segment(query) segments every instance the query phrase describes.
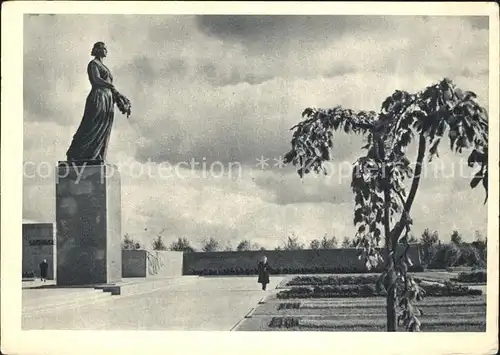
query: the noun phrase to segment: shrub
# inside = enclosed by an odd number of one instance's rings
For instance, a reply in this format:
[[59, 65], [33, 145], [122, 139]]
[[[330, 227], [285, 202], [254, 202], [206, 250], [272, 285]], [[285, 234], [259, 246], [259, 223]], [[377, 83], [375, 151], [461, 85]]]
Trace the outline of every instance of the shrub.
[[35, 272], [33, 271], [29, 271], [27, 272], [23, 272], [22, 274], [22, 278], [35, 278], [36, 276]]
[[452, 279], [452, 281], [460, 282], [465, 283], [486, 283], [487, 281], [487, 275], [486, 271], [478, 271], [474, 272], [462, 272], [458, 275], [456, 279]]
[[458, 260], [460, 255], [460, 248], [455, 244], [452, 243], [448, 244], [443, 244], [438, 247], [434, 258], [431, 262], [429, 266], [434, 269], [444, 269], [450, 266], [454, 266]]
[[429, 264], [429, 268], [440, 269], [445, 269], [449, 267], [456, 266], [485, 267], [485, 255], [476, 246], [477, 243], [467, 244], [463, 243], [459, 245], [453, 243], [452, 243], [435, 246], [435, 251], [432, 259]]
[[474, 246], [470, 245], [464, 245], [460, 247], [460, 254], [457, 263], [457, 265], [470, 266], [474, 266], [478, 265], [481, 261], [480, 255], [479, 252]]
[[[312, 266], [310, 267], [297, 267], [293, 268], [285, 267], [277, 267], [270, 270], [272, 274], [278, 275], [289, 274], [343, 274], [380, 272], [380, 270], [361, 270], [355, 267], [326, 267]], [[196, 275], [256, 275], [258, 272], [257, 268], [249, 268], [233, 267], [231, 268], [227, 268], [213, 269], [215, 268], [197, 270], [193, 269], [189, 270], [189, 274]], [[416, 272], [425, 270], [420, 264], [409, 268], [409, 272]]]

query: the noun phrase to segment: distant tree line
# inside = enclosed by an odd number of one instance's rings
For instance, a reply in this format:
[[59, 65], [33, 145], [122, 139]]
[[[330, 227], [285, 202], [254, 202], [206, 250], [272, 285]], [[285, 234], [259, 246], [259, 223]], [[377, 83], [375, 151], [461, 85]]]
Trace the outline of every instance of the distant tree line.
[[[429, 268], [439, 269], [456, 266], [464, 266], [485, 267], [487, 258], [487, 238], [476, 232], [473, 242], [466, 243], [459, 232], [455, 230], [450, 236], [449, 242], [443, 243], [440, 239], [437, 231], [426, 229], [418, 240], [414, 235], [410, 236], [410, 243], [421, 243], [422, 263]], [[180, 237], [167, 247], [161, 234], [152, 241], [152, 249], [188, 252], [244, 251], [265, 251], [264, 247], [247, 239], [241, 240], [234, 250], [230, 243], [223, 245], [214, 237], [204, 238], [200, 250], [196, 250], [186, 237]], [[285, 239], [281, 244], [274, 248], [274, 250], [332, 249], [339, 248], [339, 240], [334, 236], [325, 235], [322, 239], [312, 239], [307, 247], [296, 235], [292, 234]], [[135, 241], [130, 235], [126, 234], [121, 247], [127, 250], [134, 250], [141, 249], [140, 243]], [[355, 242], [345, 236], [340, 244], [340, 248], [351, 248], [356, 247]]]

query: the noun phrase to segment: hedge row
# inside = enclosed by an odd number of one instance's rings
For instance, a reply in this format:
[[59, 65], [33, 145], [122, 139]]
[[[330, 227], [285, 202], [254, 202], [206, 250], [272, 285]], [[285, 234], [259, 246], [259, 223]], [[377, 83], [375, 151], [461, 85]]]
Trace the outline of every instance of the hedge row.
[[[364, 273], [368, 273], [379, 272], [380, 270], [376, 271], [360, 270], [354, 267], [313, 267], [291, 268], [285, 268], [279, 267], [271, 269], [271, 274], [281, 275], [294, 274], [341, 274]], [[257, 268], [226, 268], [222, 269], [210, 268], [208, 269], [193, 269], [189, 270], [189, 275], [197, 275], [201, 276], [214, 275], [257, 275]], [[408, 269], [411, 272], [423, 272], [424, 268], [421, 266], [414, 266]]]
[[[369, 297], [385, 296], [385, 292], [377, 292], [375, 285], [342, 285], [306, 287], [293, 287], [289, 290], [280, 291], [277, 295], [277, 299], [304, 298], [328, 298]], [[428, 285], [423, 287], [427, 296], [433, 297], [456, 296], [462, 296], [483, 295], [481, 290], [472, 289], [462, 286], [448, 283], [444, 285]]]
[[464, 283], [486, 283], [487, 281], [487, 275], [486, 271], [478, 271], [476, 272], [463, 272], [458, 275], [457, 278], [452, 279], [452, 281]]
[[295, 277], [286, 284], [287, 286], [318, 285], [358, 285], [375, 284], [380, 276], [371, 274], [370, 275], [356, 276], [326, 276], [321, 277], [317, 276], [301, 276]]
[[36, 275], [34, 271], [30, 271], [28, 272], [24, 272], [23, 271], [22, 276], [23, 280], [25, 278], [35, 278]]

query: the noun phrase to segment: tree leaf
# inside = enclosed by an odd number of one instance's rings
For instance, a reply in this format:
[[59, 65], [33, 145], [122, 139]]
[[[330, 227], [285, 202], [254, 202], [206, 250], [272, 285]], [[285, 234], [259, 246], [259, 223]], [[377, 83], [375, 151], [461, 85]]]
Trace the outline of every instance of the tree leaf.
[[363, 213], [363, 209], [361, 208], [359, 208], [355, 210], [354, 223], [355, 225], [363, 221], [364, 219]]
[[439, 142], [440, 144], [440, 139], [437, 139], [432, 145], [429, 150], [430, 155], [429, 160], [429, 162], [432, 161], [433, 157], [435, 156], [439, 157], [438, 148]]
[[475, 188], [483, 178], [483, 171], [482, 173], [483, 168], [476, 173], [474, 177], [471, 181], [470, 184], [471, 188]]
[[362, 195], [360, 194], [356, 194], [355, 197], [355, 203], [358, 205], [362, 206], [364, 205], [364, 201]]
[[486, 192], [488, 192], [488, 177], [487, 170], [486, 170], [483, 175], [484, 175], [483, 180], [483, 186]]
[[366, 270], [369, 271], [372, 269], [372, 265], [370, 261], [368, 260], [366, 260], [365, 265]]

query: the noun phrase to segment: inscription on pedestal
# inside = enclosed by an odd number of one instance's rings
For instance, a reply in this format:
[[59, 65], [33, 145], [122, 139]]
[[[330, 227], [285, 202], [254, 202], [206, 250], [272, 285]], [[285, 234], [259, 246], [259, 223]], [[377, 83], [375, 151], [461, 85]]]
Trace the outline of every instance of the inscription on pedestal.
[[57, 247], [57, 285], [83, 285], [112, 283], [121, 280], [121, 231], [120, 178], [118, 169], [114, 166], [106, 164], [100, 165], [77, 165], [73, 163], [63, 163], [58, 166], [56, 186], [56, 225]]

